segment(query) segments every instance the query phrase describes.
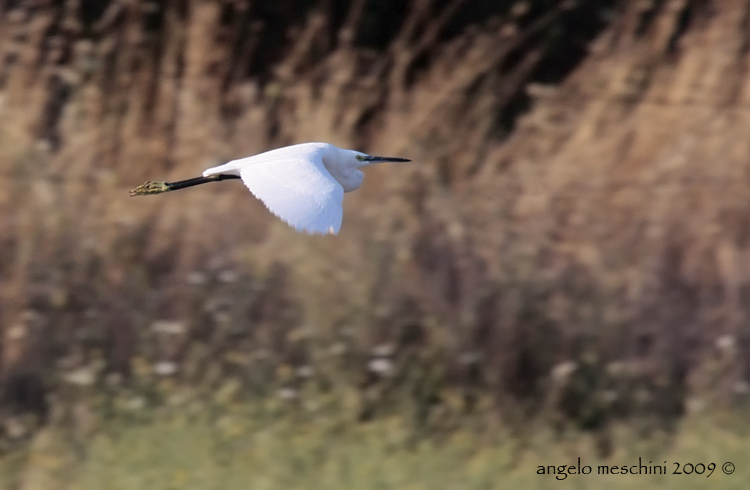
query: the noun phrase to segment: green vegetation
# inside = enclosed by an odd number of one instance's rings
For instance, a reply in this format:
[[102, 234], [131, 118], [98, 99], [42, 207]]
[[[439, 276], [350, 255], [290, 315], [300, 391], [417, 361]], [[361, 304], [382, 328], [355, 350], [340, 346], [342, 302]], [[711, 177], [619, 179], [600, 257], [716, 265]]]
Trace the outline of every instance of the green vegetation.
[[[23, 490], [138, 490], [144, 488], [198, 490], [311, 489], [410, 489], [414, 490], [528, 488], [626, 489], [630, 488], [743, 489], [750, 475], [750, 448], [746, 443], [746, 434], [737, 432], [738, 423], [690, 418], [684, 421], [673, 440], [658, 432], [648, 439], [635, 438], [627, 426], [618, 426], [615, 437], [621, 440], [617, 450], [606, 460], [597, 457], [593, 438], [579, 434], [558, 438], [546, 430], [539, 430], [523, 444], [499, 430], [460, 429], [440, 440], [432, 438], [412, 439], [404, 421], [394, 416], [367, 423], [346, 423], [338, 417], [298, 413], [293, 417], [275, 401], [247, 405], [235, 404], [209, 416], [210, 411], [175, 407], [139, 421], [118, 418], [103, 425], [82, 444], [66, 429], [52, 426], [39, 433], [28, 450], [0, 458], [0, 487], [11, 488], [21, 481]], [[599, 465], [638, 465], [638, 456], [657, 465], [667, 461], [667, 475], [597, 475]], [[569, 475], [564, 483], [552, 475], [537, 475], [538, 466], [577, 465], [577, 458], [594, 469], [590, 475]], [[717, 463], [712, 476], [673, 475], [674, 463]], [[733, 475], [724, 475], [721, 466], [732, 461], [737, 469]]]

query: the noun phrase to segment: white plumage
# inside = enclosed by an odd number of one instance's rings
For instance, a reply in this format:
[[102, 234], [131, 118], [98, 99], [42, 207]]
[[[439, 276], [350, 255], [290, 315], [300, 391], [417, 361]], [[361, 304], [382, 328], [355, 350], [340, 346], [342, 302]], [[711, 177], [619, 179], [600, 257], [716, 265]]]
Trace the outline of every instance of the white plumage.
[[255, 197], [262, 201], [271, 212], [297, 230], [309, 233], [338, 233], [342, 224], [344, 187], [330, 174], [323, 162], [326, 154], [331, 150], [325, 147], [333, 145], [308, 143], [279, 149], [246, 158], [231, 161], [223, 165], [208, 169], [202, 173], [205, 177], [221, 174], [238, 175]]
[[203, 177], [174, 183], [148, 182], [132, 191], [130, 195], [138, 195], [159, 193], [209, 182], [240, 177], [248, 188], [271, 212], [297, 230], [313, 234], [337, 234], [341, 227], [343, 215], [343, 194], [360, 188], [364, 175], [359, 168], [376, 162], [408, 162], [403, 158], [371, 156], [361, 152], [342, 149], [327, 143], [305, 143], [277, 149], [210, 168], [203, 172]]

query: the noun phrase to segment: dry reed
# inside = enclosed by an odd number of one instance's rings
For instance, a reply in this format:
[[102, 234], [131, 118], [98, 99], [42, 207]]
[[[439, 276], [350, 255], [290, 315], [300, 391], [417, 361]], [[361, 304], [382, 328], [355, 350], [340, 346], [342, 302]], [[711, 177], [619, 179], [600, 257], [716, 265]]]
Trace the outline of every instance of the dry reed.
[[[674, 421], [692, 401], [740, 402], [747, 393], [747, 308], [750, 290], [747, 144], [747, 1], [671, 1], [609, 3], [567, 2], [488, 2], [471, 15], [471, 2], [416, 0], [399, 9], [391, 1], [379, 12], [371, 2], [325, 2], [299, 13], [283, 2], [111, 2], [96, 16], [86, 2], [32, 3], [0, 10], [0, 129], [1, 287], [4, 379], [31, 372], [53, 380], [90, 367], [98, 383], [111, 371], [129, 377], [139, 361], [187, 382], [233, 374], [254, 390], [298, 389], [307, 382], [289, 374], [310, 365], [325, 384], [359, 385], [363, 420], [393, 408], [392, 400], [412, 399], [417, 425], [450, 425], [491, 398], [503, 416], [527, 418], [534, 414], [606, 433], [608, 422], [619, 416]], [[236, 184], [132, 201], [125, 190], [146, 179], [188, 177], [226, 159], [308, 139], [414, 158], [414, 167], [372, 169], [361, 192], [347, 198], [344, 231], [337, 238], [301, 237], [275, 221]], [[529, 81], [556, 81], [575, 65], [562, 51], [581, 51], [602, 25], [599, 14], [615, 18], [591, 46], [587, 59], [559, 86], [531, 85], [534, 108], [521, 118], [509, 140], [504, 138], [524, 102]], [[367, 23], [387, 21], [394, 25], [391, 33], [374, 35]], [[176, 321], [168, 334], [154, 320]]]

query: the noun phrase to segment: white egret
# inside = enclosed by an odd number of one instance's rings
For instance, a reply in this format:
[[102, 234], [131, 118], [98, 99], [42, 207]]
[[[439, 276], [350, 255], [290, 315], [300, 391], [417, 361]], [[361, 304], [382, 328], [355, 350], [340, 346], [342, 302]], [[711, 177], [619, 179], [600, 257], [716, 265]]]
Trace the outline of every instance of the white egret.
[[205, 170], [202, 177], [169, 183], [149, 181], [129, 192], [131, 196], [163, 193], [210, 182], [215, 182], [230, 179], [241, 179], [251, 192], [274, 214], [298, 231], [304, 231], [310, 234], [337, 234], [340, 230], [343, 214], [342, 202], [344, 193], [353, 191], [360, 187], [364, 177], [361, 167], [380, 162], [410, 162], [404, 158], [372, 156], [358, 151], [342, 149], [328, 143], [304, 143], [273, 150], [249, 157], [231, 161], [222, 165]]

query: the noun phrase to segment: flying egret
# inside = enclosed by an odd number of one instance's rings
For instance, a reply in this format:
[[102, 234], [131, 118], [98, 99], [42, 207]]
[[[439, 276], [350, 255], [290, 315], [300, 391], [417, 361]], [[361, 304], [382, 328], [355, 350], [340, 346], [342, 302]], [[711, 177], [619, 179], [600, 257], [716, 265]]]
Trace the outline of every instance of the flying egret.
[[304, 231], [310, 234], [337, 234], [340, 230], [343, 214], [342, 202], [344, 193], [359, 189], [365, 175], [359, 168], [375, 163], [384, 162], [410, 162], [405, 158], [372, 156], [358, 151], [342, 149], [328, 143], [304, 143], [276, 149], [253, 156], [236, 160], [205, 170], [202, 177], [173, 182], [147, 182], [129, 192], [131, 196], [163, 193], [210, 182], [215, 182], [230, 179], [241, 179], [251, 192], [274, 214], [298, 231]]

